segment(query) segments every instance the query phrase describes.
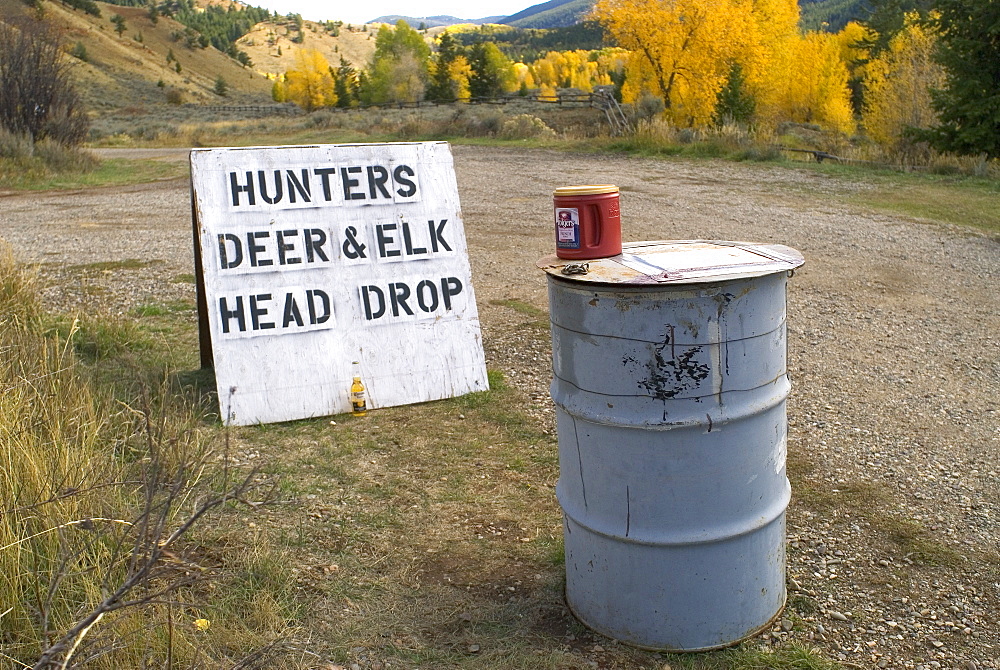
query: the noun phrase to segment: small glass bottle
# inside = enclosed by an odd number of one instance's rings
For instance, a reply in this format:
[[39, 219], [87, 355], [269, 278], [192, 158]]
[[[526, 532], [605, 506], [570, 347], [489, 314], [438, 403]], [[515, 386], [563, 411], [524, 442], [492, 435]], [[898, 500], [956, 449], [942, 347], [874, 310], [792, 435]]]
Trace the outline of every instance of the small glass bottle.
[[353, 416], [365, 416], [367, 412], [365, 393], [365, 389], [361, 381], [360, 375], [354, 375], [350, 391], [350, 397], [352, 412]]

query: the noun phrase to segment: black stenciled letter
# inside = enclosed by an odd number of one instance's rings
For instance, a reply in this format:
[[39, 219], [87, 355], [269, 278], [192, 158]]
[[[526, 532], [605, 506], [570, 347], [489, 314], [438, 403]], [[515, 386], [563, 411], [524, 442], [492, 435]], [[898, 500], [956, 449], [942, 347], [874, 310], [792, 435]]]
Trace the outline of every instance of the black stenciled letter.
[[279, 262], [280, 265], [285, 265], [298, 264], [302, 262], [301, 256], [288, 256], [286, 252], [294, 251], [295, 247], [294, 242], [286, 242], [286, 238], [296, 237], [299, 235], [299, 231], [295, 229], [280, 231], [276, 232], [277, 243]]
[[397, 228], [396, 223], [390, 223], [386, 224], [378, 224], [376, 227], [376, 235], [379, 251], [379, 256], [382, 258], [394, 257], [401, 256], [401, 251], [397, 249], [386, 249], [387, 245], [395, 244], [395, 237], [386, 233]]
[[219, 302], [220, 316], [222, 320], [223, 333], [227, 335], [230, 331], [230, 320], [234, 318], [237, 320], [239, 331], [246, 332], [246, 322], [242, 295], [235, 298], [236, 303], [235, 308], [231, 310], [228, 308], [227, 299], [224, 297], [220, 297]]
[[[237, 267], [242, 263], [243, 259], [242, 243], [239, 237], [231, 233], [223, 233], [218, 235], [218, 239], [220, 258], [220, 269], [229, 269]], [[227, 242], [232, 244], [233, 253], [231, 259], [229, 255]]]
[[252, 171], [246, 171], [246, 185], [239, 185], [236, 172], [230, 172], [230, 181], [232, 197], [232, 204], [235, 208], [240, 205], [240, 193], [247, 193], [248, 205], [252, 206], [256, 204], [255, 199], [255, 195], [253, 185]]
[[398, 165], [393, 172], [393, 178], [398, 187], [395, 192], [401, 197], [411, 197], [415, 195], [417, 191], [417, 186], [415, 182], [407, 178], [415, 176], [415, 171], [407, 165]]
[[265, 258], [258, 258], [258, 253], [266, 251], [266, 246], [256, 243], [256, 239], [266, 239], [270, 237], [270, 231], [247, 232], [247, 249], [251, 267], [263, 267], [273, 265], [273, 260]]
[[[312, 290], [307, 290], [307, 299], [310, 318], [310, 323], [315, 325], [324, 323], [330, 319], [332, 314], [331, 303], [331, 299], [327, 293], [317, 288]], [[316, 299], [319, 299], [322, 310], [321, 314], [316, 308]]]
[[298, 193], [302, 200], [307, 203], [311, 202], [311, 185], [308, 175], [308, 169], [301, 169], [301, 182], [292, 170], [286, 170], [286, 177], [288, 185], [288, 190], [291, 204], [297, 202], [296, 193]]
[[283, 184], [281, 179], [280, 170], [274, 170], [275, 194], [272, 198], [268, 192], [265, 175], [265, 171], [260, 170], [258, 173], [258, 181], [262, 199], [269, 204], [275, 204], [281, 201], [283, 194]]
[[[367, 285], [360, 288], [363, 302], [365, 310], [366, 320], [370, 321], [381, 318], [386, 313], [386, 305], [384, 293], [378, 286], [372, 285]], [[377, 307], [373, 308], [371, 296], [374, 296], [377, 300]]]
[[361, 183], [358, 179], [352, 179], [349, 175], [360, 173], [364, 170], [359, 166], [340, 168], [344, 197], [345, 200], [360, 200], [366, 197], [363, 192], [353, 192], [353, 189]]
[[330, 167], [332, 168], [317, 168], [313, 170], [315, 174], [321, 177], [321, 182], [325, 201], [329, 203], [332, 199], [332, 193], [330, 183], [330, 175], [334, 175], [336, 172], [336, 168]]
[[403, 221], [401, 224], [401, 231], [402, 229], [404, 243], [407, 255], [409, 256], [426, 254], [428, 250], [424, 247], [414, 247], [411, 236], [410, 226], [408, 222]]
[[433, 252], [438, 252], [442, 246], [447, 251], [453, 251], [443, 236], [444, 229], [447, 223], [447, 219], [442, 219], [438, 225], [432, 220], [428, 220], [428, 225]]
[[286, 295], [282, 328], [286, 328], [294, 321], [297, 326], [303, 327], [304, 323], [298, 306], [293, 293], [289, 292]]
[[261, 317], [267, 316], [268, 310], [259, 304], [272, 300], [272, 294], [266, 294], [250, 295], [250, 309], [252, 325], [253, 330], [258, 330], [271, 329], [275, 328], [275, 324], [272, 322], [261, 321]]
[[391, 195], [386, 187], [389, 177], [389, 170], [383, 166], [377, 165], [367, 167], [369, 187], [369, 195], [371, 199], [375, 199], [379, 197], [379, 192], [385, 199], [390, 199]]
[[452, 302], [451, 298], [461, 293], [463, 289], [462, 281], [455, 277], [441, 278], [441, 292], [446, 311], [452, 309]]
[[439, 305], [439, 301], [437, 287], [435, 283], [429, 280], [423, 280], [417, 285], [416, 290], [417, 301], [421, 310], [427, 313], [431, 313], [437, 309]]
[[327, 236], [323, 229], [306, 229], [304, 232], [307, 256], [308, 263], [314, 263], [317, 256], [325, 262], [329, 262], [329, 258], [323, 248], [327, 241]]
[[403, 282], [389, 283], [389, 289], [393, 315], [400, 316], [400, 308], [412, 317], [414, 313], [407, 303], [411, 292], [409, 286]]

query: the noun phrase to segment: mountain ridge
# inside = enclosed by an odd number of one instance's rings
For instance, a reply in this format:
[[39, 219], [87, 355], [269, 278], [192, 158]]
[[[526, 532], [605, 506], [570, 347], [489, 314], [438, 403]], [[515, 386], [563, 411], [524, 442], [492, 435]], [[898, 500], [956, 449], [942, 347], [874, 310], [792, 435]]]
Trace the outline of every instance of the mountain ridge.
[[566, 27], [580, 22], [583, 16], [589, 12], [595, 4], [595, 0], [549, 0], [528, 7], [514, 14], [507, 16], [492, 16], [476, 19], [466, 19], [445, 15], [425, 17], [415, 17], [400, 15], [383, 15], [367, 23], [395, 23], [400, 19], [404, 20], [412, 27], [416, 27], [423, 23], [427, 28], [463, 24], [481, 25], [493, 23], [523, 28], [543, 28]]

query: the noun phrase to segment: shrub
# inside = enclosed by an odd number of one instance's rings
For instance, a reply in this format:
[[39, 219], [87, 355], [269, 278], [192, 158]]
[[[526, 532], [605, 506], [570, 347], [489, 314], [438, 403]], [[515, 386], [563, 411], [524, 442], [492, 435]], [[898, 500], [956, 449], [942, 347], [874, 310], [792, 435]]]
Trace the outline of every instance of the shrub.
[[0, 44], [4, 45], [0, 66], [0, 124], [16, 134], [29, 136], [35, 142], [49, 137], [62, 144], [73, 145], [80, 144], [87, 135], [89, 120], [69, 77], [69, 66], [54, 30], [41, 22], [25, 22], [18, 25], [0, 22]]
[[31, 158], [34, 152], [34, 148], [30, 136], [23, 134], [14, 133], [4, 128], [0, 127], [0, 158], [4, 158], [18, 160], [25, 160]]
[[84, 62], [89, 62], [89, 57], [86, 48], [82, 43], [78, 41], [70, 51], [70, 55]]
[[781, 161], [784, 157], [780, 148], [774, 145], [766, 146], [755, 146], [744, 149], [736, 154], [735, 159], [739, 161], [751, 161], [766, 162]]
[[638, 101], [633, 106], [633, 113], [636, 121], [652, 120], [662, 115], [665, 109], [665, 105], [663, 99], [650, 93], [644, 93]]
[[175, 105], [179, 105], [183, 104], [184, 100], [183, 92], [179, 89], [172, 87], [166, 90], [166, 99], [169, 104]]
[[323, 129], [327, 129], [337, 126], [336, 119], [338, 118], [334, 112], [327, 110], [321, 110], [311, 113], [307, 118], [307, 122], [310, 127]]
[[481, 136], [494, 136], [502, 131], [504, 118], [503, 113], [495, 110], [486, 110], [477, 114], [473, 114], [464, 118], [465, 133], [472, 137]]
[[47, 167], [60, 172], [84, 172], [92, 170], [98, 165], [97, 159], [91, 154], [78, 148], [63, 145], [51, 139], [46, 139], [36, 143], [34, 147], [35, 155], [45, 163]]
[[504, 139], [525, 139], [547, 137], [555, 137], [555, 131], [545, 124], [542, 120], [535, 116], [528, 114], [520, 114], [504, 121], [499, 135]]

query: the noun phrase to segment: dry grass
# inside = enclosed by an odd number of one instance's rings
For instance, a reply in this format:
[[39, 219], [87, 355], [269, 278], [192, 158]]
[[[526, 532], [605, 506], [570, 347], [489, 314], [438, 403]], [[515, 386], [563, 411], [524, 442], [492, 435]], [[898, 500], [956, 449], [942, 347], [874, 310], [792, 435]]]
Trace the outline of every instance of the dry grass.
[[138, 337], [134, 326], [110, 324], [106, 318], [72, 319], [55, 328], [40, 308], [32, 276], [16, 266], [9, 249], [0, 250], [0, 499], [0, 657], [4, 666], [35, 663], [47, 649], [58, 649], [51, 660], [58, 665], [68, 659], [97, 668], [137, 667], [170, 659], [190, 667], [215, 667], [226, 657], [238, 659], [287, 631], [295, 609], [282, 604], [286, 585], [277, 578], [251, 589], [229, 589], [233, 609], [257, 608], [257, 618], [241, 626], [239, 633], [199, 631], [190, 624], [200, 613], [202, 594], [213, 591], [208, 576], [230, 584], [267, 571], [260, 567], [274, 556], [245, 551], [228, 559], [220, 545], [202, 553], [197, 533], [218, 533], [231, 526], [230, 515], [215, 516], [189, 536], [168, 537], [236, 481], [238, 468], [222, 467], [216, 429], [204, 426], [197, 410], [177, 385], [148, 369], [135, 357]]

